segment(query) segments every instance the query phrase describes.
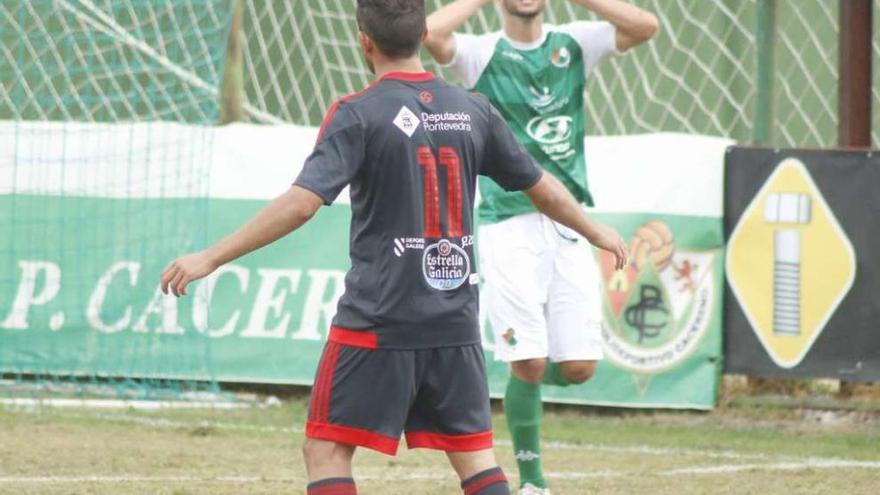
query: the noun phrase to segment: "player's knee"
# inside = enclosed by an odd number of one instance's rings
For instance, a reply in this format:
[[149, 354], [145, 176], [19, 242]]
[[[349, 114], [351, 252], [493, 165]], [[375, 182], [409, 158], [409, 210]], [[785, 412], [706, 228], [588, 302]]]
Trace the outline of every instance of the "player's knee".
[[323, 446], [311, 439], [306, 439], [302, 447], [302, 451], [304, 459], [307, 464], [312, 464], [321, 458], [321, 453], [323, 449]]
[[302, 447], [303, 453], [307, 466], [311, 466], [332, 465], [349, 462], [353, 453], [350, 447], [332, 442], [322, 440], [306, 439]]
[[511, 371], [518, 379], [528, 383], [536, 384], [541, 382], [546, 371], [547, 362], [546, 359], [540, 358], [542, 359], [533, 359], [511, 362]]
[[594, 375], [596, 369], [597, 361], [584, 361], [582, 362], [569, 362], [560, 364], [561, 371], [568, 381], [574, 384], [578, 384], [586, 382]]

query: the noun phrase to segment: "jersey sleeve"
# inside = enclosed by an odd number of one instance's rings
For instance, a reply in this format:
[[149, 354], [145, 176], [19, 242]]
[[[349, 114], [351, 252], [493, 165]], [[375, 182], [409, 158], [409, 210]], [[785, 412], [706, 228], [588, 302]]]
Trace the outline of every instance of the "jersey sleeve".
[[498, 38], [495, 34], [476, 35], [463, 33], [454, 33], [455, 47], [455, 52], [451, 61], [445, 65], [466, 88], [470, 89], [474, 87], [491, 60]]
[[583, 55], [585, 74], [590, 74], [599, 62], [611, 55], [618, 53], [616, 46], [616, 28], [608, 21], [579, 21], [559, 26], [558, 30], [566, 33], [573, 37], [580, 47]]
[[481, 175], [488, 176], [507, 191], [520, 191], [534, 186], [542, 177], [543, 171], [520, 143], [516, 139], [507, 124], [494, 107], [490, 105], [489, 118], [489, 125], [486, 151], [480, 171]]
[[321, 128], [315, 148], [306, 161], [294, 184], [309, 190], [320, 196], [326, 205], [330, 205], [344, 188], [350, 183], [360, 168], [364, 160], [365, 148], [364, 130], [360, 121], [346, 104], [336, 104], [328, 114]]

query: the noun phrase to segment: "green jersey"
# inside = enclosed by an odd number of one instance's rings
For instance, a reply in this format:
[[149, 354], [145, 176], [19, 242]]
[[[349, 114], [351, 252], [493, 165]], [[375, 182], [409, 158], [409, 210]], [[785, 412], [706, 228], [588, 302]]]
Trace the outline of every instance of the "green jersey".
[[[542, 37], [534, 43], [526, 44], [515, 42], [499, 32], [480, 35], [456, 34], [456, 49], [454, 57], [448, 66], [467, 87], [486, 95], [505, 119], [517, 138], [542, 167], [561, 181], [579, 201], [592, 207], [593, 201], [588, 187], [584, 151], [585, 122], [584, 91], [587, 76], [602, 59], [616, 52], [615, 27], [608, 22], [588, 22], [584, 21], [559, 26], [545, 25]], [[479, 212], [480, 221], [492, 223], [536, 210], [523, 192], [508, 193], [491, 181], [480, 178], [479, 188], [481, 197]]]

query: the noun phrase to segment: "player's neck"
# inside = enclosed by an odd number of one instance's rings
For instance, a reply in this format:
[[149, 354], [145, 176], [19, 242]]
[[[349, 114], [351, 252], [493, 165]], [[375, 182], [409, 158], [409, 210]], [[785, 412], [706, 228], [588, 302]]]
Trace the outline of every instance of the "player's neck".
[[375, 60], [375, 74], [377, 79], [379, 79], [390, 73], [424, 73], [425, 69], [417, 55], [409, 59], [384, 60]]
[[504, 15], [504, 31], [506, 36], [513, 41], [526, 44], [535, 42], [542, 38], [543, 31], [543, 15], [538, 15], [535, 17], [528, 19], [512, 15]]

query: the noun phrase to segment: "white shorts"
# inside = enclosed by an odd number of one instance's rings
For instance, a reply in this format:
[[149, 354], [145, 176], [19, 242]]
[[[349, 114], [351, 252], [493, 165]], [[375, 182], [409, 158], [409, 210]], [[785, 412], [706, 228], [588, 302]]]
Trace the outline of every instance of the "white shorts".
[[549, 357], [552, 362], [579, 360], [598, 360], [603, 358], [602, 337], [601, 282], [597, 264], [590, 244], [573, 232], [537, 212], [516, 216], [498, 223], [481, 226], [479, 233], [480, 264], [485, 283], [484, 288], [486, 309], [495, 337], [497, 360], [506, 362]]

